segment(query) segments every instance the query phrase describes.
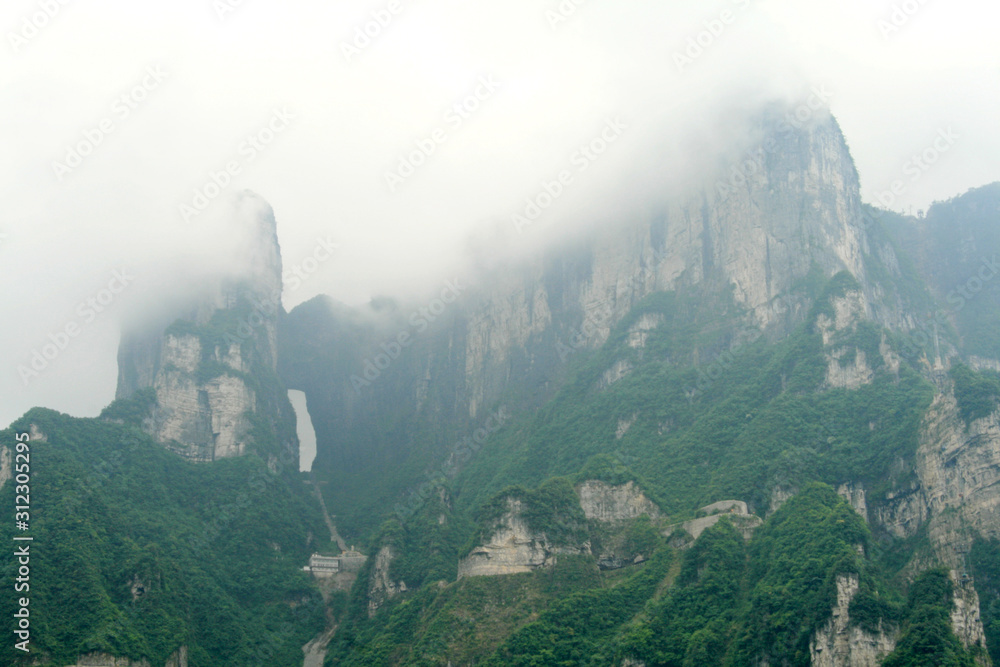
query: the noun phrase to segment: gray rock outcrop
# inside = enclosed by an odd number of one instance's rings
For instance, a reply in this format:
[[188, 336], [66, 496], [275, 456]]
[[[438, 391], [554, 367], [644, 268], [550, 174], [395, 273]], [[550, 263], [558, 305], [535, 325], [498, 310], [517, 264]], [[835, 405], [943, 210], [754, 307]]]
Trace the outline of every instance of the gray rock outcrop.
[[530, 572], [539, 568], [554, 565], [558, 555], [591, 555], [590, 542], [577, 545], [552, 544], [544, 532], [532, 531], [523, 517], [521, 502], [513, 498], [507, 498], [507, 512], [500, 517], [496, 529], [484, 544], [473, 549], [468, 556], [460, 560], [458, 568], [458, 577], [505, 575]]
[[[285, 422], [295, 419], [277, 379], [277, 322], [281, 307], [282, 268], [273, 213], [267, 204], [251, 193], [242, 193], [234, 212], [247, 233], [239, 250], [239, 266], [216, 284], [205, 285], [198, 296], [172, 314], [167, 326], [152, 325], [125, 331], [119, 351], [119, 377], [116, 398], [127, 399], [143, 388], [152, 388], [156, 399], [144, 428], [158, 441], [189, 460], [203, 462], [244, 455], [254, 443], [255, 415], [261, 412], [280, 433]], [[297, 462], [297, 448], [294, 436], [281, 432], [277, 439], [284, 441], [260, 453], [273, 462], [282, 454], [286, 464]]]
[[926, 525], [932, 553], [918, 555], [911, 567], [915, 572], [934, 561], [946, 565], [956, 586], [952, 622], [955, 632], [968, 648], [984, 641], [978, 596], [973, 583], [963, 582], [961, 576], [965, 566], [963, 553], [968, 550], [976, 533], [988, 538], [1000, 538], [1000, 409], [967, 425], [961, 417], [950, 383], [942, 379], [942, 385], [926, 415], [921, 429], [915, 468], [916, 480], [906, 487], [890, 492], [886, 500], [868, 509], [872, 519], [880, 528], [897, 537], [911, 537]]
[[391, 546], [385, 545], [378, 551], [369, 577], [368, 600], [368, 617], [373, 617], [380, 607], [393, 597], [407, 590], [405, 582], [401, 581], [396, 582], [391, 579], [389, 574], [391, 564], [395, 557], [395, 552]]
[[629, 481], [621, 485], [612, 485], [596, 480], [587, 480], [576, 488], [581, 507], [587, 519], [608, 523], [618, 523], [636, 518], [644, 514], [656, 519], [660, 514], [659, 508], [647, 498], [640, 488], [633, 482]]
[[895, 630], [879, 627], [879, 632], [870, 633], [856, 625], [852, 625], [849, 614], [849, 608], [851, 601], [860, 588], [858, 577], [854, 574], [837, 576], [837, 601], [832, 610], [832, 616], [826, 624], [816, 632], [810, 642], [810, 664], [814, 667], [878, 667], [883, 659], [895, 649], [896, 641]]

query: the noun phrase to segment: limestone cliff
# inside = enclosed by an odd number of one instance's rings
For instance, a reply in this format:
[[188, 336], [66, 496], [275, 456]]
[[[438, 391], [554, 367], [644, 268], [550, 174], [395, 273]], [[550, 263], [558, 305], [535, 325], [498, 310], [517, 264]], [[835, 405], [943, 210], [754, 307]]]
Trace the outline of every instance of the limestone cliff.
[[577, 489], [581, 507], [587, 519], [610, 523], [616, 523], [633, 519], [645, 514], [652, 518], [657, 518], [660, 514], [659, 508], [631, 481], [621, 485], [612, 485], [596, 480], [588, 480], [579, 485]]
[[8, 480], [12, 479], [13, 475], [13, 469], [12, 462], [13, 456], [10, 447], [4, 445], [0, 445], [0, 489], [2, 489]]
[[[574, 349], [603, 345], [614, 325], [644, 297], [654, 291], [701, 287], [731, 290], [735, 302], [748, 311], [748, 326], [783, 327], [803, 314], [794, 307], [774, 308], [775, 299], [786, 294], [816, 266], [828, 277], [842, 270], [850, 271], [868, 291], [864, 255], [868, 247], [861, 207], [857, 174], [836, 122], [830, 116], [798, 131], [786, 131], [765, 114], [757, 131], [776, 147], [762, 166], [738, 188], [719, 182], [703, 191], [665, 204], [656, 214], [599, 230], [582, 248], [523, 267], [522, 273], [491, 276], [469, 296], [463, 331], [465, 384], [470, 415], [495, 399], [500, 377], [510, 377], [538, 341], [556, 338]], [[638, 346], [656, 322], [641, 322], [634, 333], [632, 341]], [[609, 384], [628, 372], [628, 368], [609, 369]]]
[[[399, 414], [426, 414], [455, 429], [440, 436], [443, 441], [476, 430], [483, 415], [516, 387], [512, 411], [540, 406], [556, 389], [572, 354], [601, 347], [614, 327], [647, 295], [660, 291], [731, 295], [739, 312], [733, 328], [748, 336], [785, 334], [806, 317], [809, 301], [793, 288], [811, 275], [850, 272], [860, 284], [862, 314], [893, 326], [905, 326], [897, 304], [868, 279], [870, 264], [895, 266], [891, 245], [872, 246], [862, 207], [856, 170], [836, 121], [827, 115], [797, 129], [781, 125], [781, 114], [761, 113], [751, 134], [769, 149], [762, 153], [746, 146], [758, 165], [738, 188], [728, 183], [729, 169], [747, 155], [720, 156], [717, 178], [695, 191], [675, 194], [564, 245], [498, 268], [492, 246], [473, 265], [483, 267], [477, 275], [450, 282], [460, 293], [446, 304], [436, 299], [408, 307], [378, 303], [366, 309], [352, 309], [319, 301], [296, 308], [289, 316], [283, 338], [282, 376], [289, 386], [305, 391], [320, 418], [314, 418], [318, 442], [317, 467], [359, 469], [389, 441], [406, 435]], [[639, 354], [662, 320], [648, 315], [631, 324], [627, 344]], [[618, 358], [611, 362], [595, 388], [608, 387], [632, 372], [633, 363]], [[831, 377], [834, 385], [855, 383], [866, 378], [862, 369], [848, 377]], [[419, 314], [421, 307], [436, 314], [432, 319]], [[396, 449], [378, 454], [386, 458], [399, 454]], [[404, 345], [396, 345], [399, 333], [407, 334]]]
[[814, 667], [878, 667], [883, 659], [895, 649], [896, 641], [894, 629], [879, 627], [879, 633], [870, 633], [850, 622], [849, 609], [851, 601], [860, 588], [858, 577], [854, 574], [837, 576], [837, 601], [832, 610], [832, 616], [825, 626], [819, 629], [810, 641], [810, 664]]
[[[898, 374], [901, 361], [898, 355], [891, 348], [884, 332], [880, 336], [878, 348], [869, 352], [857, 347], [857, 340], [852, 340], [862, 322], [870, 322], [868, 299], [861, 287], [854, 287], [830, 299], [830, 313], [818, 313], [814, 328], [821, 334], [827, 363], [826, 384], [828, 388], [856, 389], [871, 383], [875, 375], [875, 369], [883, 367], [893, 374]], [[870, 352], [876, 358], [868, 358]]]
[[[277, 378], [277, 324], [281, 306], [281, 261], [273, 213], [268, 205], [251, 193], [242, 193], [233, 211], [246, 233], [234, 251], [238, 257], [229, 275], [220, 277], [216, 284], [205, 285], [196, 297], [187, 298], [186, 305], [167, 315], [166, 326], [146, 323], [124, 332], [119, 350], [119, 374], [117, 398], [126, 399], [145, 387], [155, 390], [156, 401], [143, 427], [165, 446], [195, 462], [245, 455], [251, 447], [274, 462], [280, 457], [287, 466], [297, 461], [296, 442], [286, 427], [293, 414]], [[268, 421], [277, 442], [263, 443], [259, 420]]]
[[381, 548], [377, 554], [368, 581], [368, 617], [373, 617], [379, 608], [393, 597], [407, 590], [406, 584], [402, 581], [396, 582], [391, 579], [389, 573], [391, 564], [395, 557], [395, 552], [391, 546], [386, 545]]
[[915, 466], [915, 479], [907, 486], [891, 492], [884, 501], [869, 510], [877, 526], [894, 536], [909, 537], [926, 527], [931, 553], [915, 554], [911, 569], [918, 570], [935, 561], [948, 565], [955, 585], [955, 605], [952, 616], [954, 630], [966, 646], [973, 646], [984, 640], [978, 596], [973, 583], [963, 581], [964, 557], [977, 533], [987, 537], [1000, 537], [1000, 410], [966, 425], [960, 414], [950, 381], [939, 375], [939, 391], [925, 417], [921, 430]]
[[589, 542], [578, 544], [552, 544], [544, 532], [532, 531], [523, 518], [521, 502], [513, 498], [507, 498], [507, 511], [503, 514], [490, 538], [482, 545], [474, 548], [470, 554], [459, 562], [458, 577], [503, 575], [530, 572], [539, 568], [554, 565], [558, 555], [589, 555], [591, 551]]
[[[68, 667], [152, 667], [147, 660], [133, 661], [127, 658], [117, 658], [108, 654], [97, 652], [93, 652], [79, 657], [74, 665]], [[182, 646], [165, 662], [164, 667], [188, 667], [188, 651], [186, 646]]]

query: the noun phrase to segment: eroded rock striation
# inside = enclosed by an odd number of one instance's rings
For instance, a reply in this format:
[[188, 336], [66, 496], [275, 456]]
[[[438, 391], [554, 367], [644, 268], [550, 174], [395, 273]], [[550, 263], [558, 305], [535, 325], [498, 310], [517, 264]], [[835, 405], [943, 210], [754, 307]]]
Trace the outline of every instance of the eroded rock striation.
[[531, 530], [522, 515], [522, 506], [520, 501], [514, 498], [507, 498], [507, 512], [500, 517], [496, 529], [484, 544], [473, 549], [468, 556], [460, 560], [458, 568], [458, 577], [506, 575], [529, 572], [539, 568], [553, 565], [559, 555], [591, 555], [590, 542], [579, 544], [553, 544], [544, 532]]
[[880, 620], [878, 632], [871, 633], [858, 626], [851, 623], [849, 609], [851, 601], [860, 588], [858, 577], [854, 574], [837, 576], [837, 601], [832, 610], [832, 616], [826, 624], [816, 632], [810, 642], [810, 664], [814, 667], [878, 667], [884, 658], [894, 650], [897, 641], [895, 628], [883, 628]]

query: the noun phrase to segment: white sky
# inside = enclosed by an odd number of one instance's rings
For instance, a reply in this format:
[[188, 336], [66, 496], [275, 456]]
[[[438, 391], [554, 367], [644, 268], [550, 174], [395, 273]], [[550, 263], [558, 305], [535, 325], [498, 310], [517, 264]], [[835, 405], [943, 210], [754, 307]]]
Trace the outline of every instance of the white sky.
[[[595, 207], [613, 218], [616, 192], [662, 192], [673, 173], [693, 171], [695, 148], [711, 138], [724, 144], [735, 130], [726, 123], [768, 96], [796, 100], [811, 86], [825, 86], [860, 171], [864, 198], [870, 201], [900, 178], [907, 188], [892, 208], [914, 211], [1000, 178], [1000, 55], [995, 36], [1000, 6], [987, 0], [908, 1], [915, 13], [888, 37], [877, 26], [892, 15], [894, 2], [862, 0], [817, 3], [798, 0], [585, 1], [553, 29], [545, 13], [560, 6], [558, 0], [507, 0], [488, 4], [454, 0], [399, 0], [399, 12], [349, 63], [341, 46], [390, 1], [327, 3], [310, 0], [243, 0], [221, 19], [216, 8], [228, 0], [179, 0], [152, 4], [110, 0], [6, 0], [0, 10], [0, 287], [5, 323], [0, 332], [0, 426], [37, 404], [80, 415], [94, 415], [114, 397], [119, 319], [163, 287], [192, 281], [217, 257], [227, 196], [244, 187], [262, 194], [275, 209], [286, 268], [313, 254], [319, 237], [337, 243], [338, 252], [284, 298], [287, 309], [322, 292], [356, 305], [377, 294], [415, 295], [460, 272], [463, 252], [486, 228], [509, 226], [509, 218], [570, 162], [579, 145], [596, 137], [607, 120], [620, 116], [628, 125], [621, 138], [574, 182], [546, 215], [570, 223]], [[231, 160], [243, 161], [241, 171], [206, 211], [186, 224], [177, 209]], [[383, 175], [439, 127], [448, 139], [392, 193]], [[17, 370], [51, 339], [75, 324], [80, 331], [26, 386]], [[695, 61], [679, 72], [673, 57], [725, 10], [728, 24]], [[113, 129], [74, 170], [59, 179], [52, 165], [103, 123]], [[447, 122], [448, 107], [474, 93], [482, 76], [500, 83], [460, 125]], [[905, 163], [950, 128], [955, 144], [916, 178]], [[93, 320], [78, 304], [100, 296], [117, 269], [136, 276]], [[243, 140], [267, 127], [277, 109], [295, 114], [253, 158]], [[146, 80], [127, 114], [118, 100]], [[160, 82], [148, 77], [148, 67], [164, 73]]]

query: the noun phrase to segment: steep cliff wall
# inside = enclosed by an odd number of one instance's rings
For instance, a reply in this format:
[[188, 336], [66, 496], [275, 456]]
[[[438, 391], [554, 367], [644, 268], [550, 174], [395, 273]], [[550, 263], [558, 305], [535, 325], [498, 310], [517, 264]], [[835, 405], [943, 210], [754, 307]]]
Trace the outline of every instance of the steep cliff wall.
[[587, 519], [610, 523], [616, 523], [633, 519], [645, 514], [652, 518], [660, 517], [660, 510], [638, 487], [635, 483], [630, 481], [620, 485], [613, 485], [595, 480], [588, 480], [579, 485], [576, 490], [580, 500], [580, 505]]
[[851, 601], [860, 588], [857, 575], [838, 575], [837, 580], [837, 601], [832, 610], [832, 617], [825, 626], [818, 630], [810, 642], [810, 664], [814, 667], [878, 667], [883, 659], [894, 650], [896, 643], [895, 632], [880, 627], [880, 632], [870, 633], [859, 627], [851, 624], [849, 609]]
[[[349, 309], [318, 300], [295, 309], [284, 325], [282, 375], [288, 385], [306, 392], [313, 410], [318, 442], [317, 467], [363, 469], [374, 451], [394, 464], [402, 463], [417, 444], [408, 423], [417, 418], [439, 430], [435, 439], [447, 442], [479, 427], [480, 415], [503, 399], [514, 412], [540, 405], [558, 388], [571, 355], [603, 345], [612, 329], [647, 295], [667, 289], [693, 294], [730, 294], [739, 312], [734, 314], [735, 344], [741, 344], [740, 333], [764, 331], [778, 337], [804, 318], [810, 305], [797, 287], [818, 273], [828, 277], [846, 269], [859, 280], [864, 314], [897, 325], [896, 309], [872, 301], [878, 290], [868, 278], [869, 264], [893, 260], [891, 246], [870, 247], [859, 194], [858, 177], [838, 125], [829, 115], [798, 129], [780, 123], [780, 115], [762, 114], [754, 129], [761, 145], [748, 147], [745, 154], [720, 158], [718, 180], [689, 193], [598, 229], [585, 238], [514, 265], [485, 270], [473, 279], [448, 281], [453, 288], [447, 299], [409, 306], [378, 304], [366, 309]], [[640, 351], [659, 321], [651, 317], [632, 324], [628, 345]], [[630, 373], [629, 363], [618, 359], [605, 373], [604, 387]], [[830, 378], [835, 385], [856, 383], [861, 370]], [[729, 180], [732, 170], [751, 163], [738, 187]], [[496, 262], [482, 260], [479, 265], [495, 268]]]
[[407, 590], [406, 584], [402, 581], [396, 582], [391, 579], [389, 573], [392, 562], [396, 556], [394, 549], [387, 545], [381, 548], [376, 555], [368, 581], [368, 614], [371, 618], [380, 607], [393, 597]]
[[205, 285], [198, 296], [188, 299], [187, 305], [161, 320], [164, 324], [149, 324], [124, 332], [119, 350], [119, 379], [116, 398], [127, 399], [143, 388], [154, 388], [157, 401], [143, 427], [165, 446], [196, 462], [244, 455], [250, 447], [274, 461], [283, 456], [285, 466], [297, 462], [296, 442], [288, 427], [294, 415], [276, 375], [278, 354], [277, 325], [281, 307], [282, 270], [273, 212], [265, 202], [251, 193], [242, 193], [233, 212], [245, 229], [234, 251], [238, 256], [237, 265], [215, 284]]
[[817, 267], [828, 277], [842, 270], [850, 271], [868, 290], [864, 254], [868, 246], [854, 166], [835, 121], [830, 116], [802, 130], [790, 130], [765, 116], [759, 130], [771, 152], [759, 159], [759, 168], [737, 188], [723, 180], [683, 200], [666, 203], [656, 214], [606, 227], [576, 249], [524, 267], [522, 273], [491, 277], [467, 299], [463, 336], [466, 397], [469, 414], [496, 399], [497, 393], [526, 364], [525, 359], [543, 360], [540, 347], [554, 344], [553, 337], [567, 345], [576, 340], [575, 350], [603, 345], [614, 325], [646, 295], [656, 291], [697, 287], [731, 291], [735, 302], [748, 311], [747, 326], [782, 327], [804, 314], [773, 303]]
[[987, 537], [1000, 537], [1000, 410], [966, 424], [960, 413], [951, 382], [941, 375], [939, 379], [939, 391], [925, 417], [915, 463], [915, 478], [909, 486], [892, 492], [870, 512], [876, 525], [895, 537], [911, 537], [926, 529], [930, 553], [916, 554], [912, 567], [919, 570], [929, 558], [947, 565], [956, 586], [952, 621], [956, 633], [967, 647], [984, 641], [978, 596], [973, 583], [963, 581], [962, 576], [966, 568], [964, 557], [977, 533]]

